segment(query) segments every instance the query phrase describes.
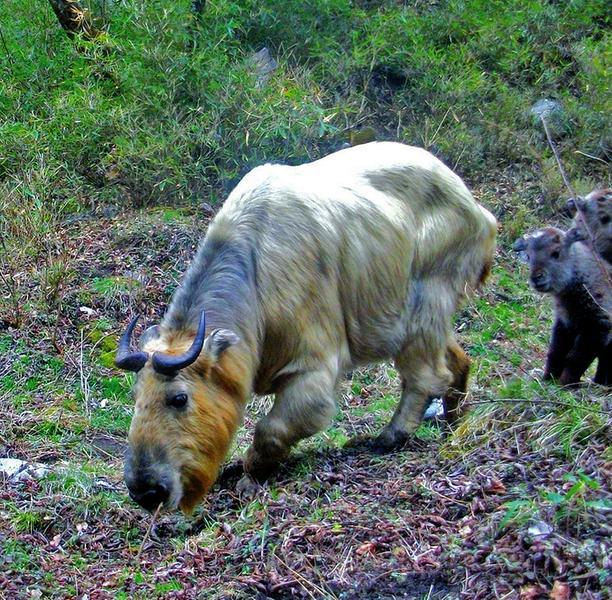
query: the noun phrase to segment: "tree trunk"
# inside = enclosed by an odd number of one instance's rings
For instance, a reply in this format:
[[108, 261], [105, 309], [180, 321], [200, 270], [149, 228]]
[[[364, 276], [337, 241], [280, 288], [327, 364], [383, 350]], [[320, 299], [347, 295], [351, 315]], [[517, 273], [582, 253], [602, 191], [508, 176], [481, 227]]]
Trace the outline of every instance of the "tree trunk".
[[80, 34], [84, 39], [92, 40], [98, 37], [102, 32], [93, 26], [88, 9], [83, 8], [77, 0], [48, 0], [62, 27], [70, 38], [73, 38], [76, 34]]

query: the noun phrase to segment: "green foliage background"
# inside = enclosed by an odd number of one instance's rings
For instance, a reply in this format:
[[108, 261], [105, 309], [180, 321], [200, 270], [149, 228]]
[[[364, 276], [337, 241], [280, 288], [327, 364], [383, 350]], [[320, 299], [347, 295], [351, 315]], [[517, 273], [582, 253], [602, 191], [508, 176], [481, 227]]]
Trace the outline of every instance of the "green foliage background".
[[[208, 1], [201, 23], [194, 22], [190, 1], [140, 0], [89, 3], [93, 14], [106, 27], [107, 35], [96, 43], [72, 42], [61, 30], [47, 2], [11, 0], [4, 2], [2, 29], [7, 47], [0, 50], [0, 191], [13, 195], [13, 205], [38, 201], [71, 212], [109, 200], [125, 206], [155, 202], [174, 203], [198, 197], [217, 202], [247, 169], [266, 160], [304, 161], [340, 147], [350, 129], [372, 125], [380, 137], [425, 146], [472, 180], [487, 176], [491, 168], [516, 164], [540, 167], [550, 156], [539, 127], [532, 125], [528, 109], [540, 96], [561, 100], [567, 115], [567, 134], [561, 142], [570, 172], [576, 179], [603, 173], [603, 165], [585, 154], [608, 161], [610, 148], [608, 75], [610, 58], [609, 14], [604, 0], [575, 0], [567, 2], [464, 0], [416, 1], [282, 0]], [[280, 65], [266, 85], [258, 86], [247, 57], [264, 46], [268, 46]]]

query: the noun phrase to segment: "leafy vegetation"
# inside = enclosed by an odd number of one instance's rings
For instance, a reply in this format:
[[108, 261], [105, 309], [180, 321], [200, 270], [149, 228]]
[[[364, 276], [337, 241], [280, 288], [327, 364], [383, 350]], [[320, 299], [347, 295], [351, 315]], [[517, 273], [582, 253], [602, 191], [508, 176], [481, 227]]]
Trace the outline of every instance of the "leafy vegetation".
[[[93, 43], [65, 36], [47, 3], [6, 1], [0, 31], [0, 409], [0, 455], [45, 465], [45, 473], [8, 481], [0, 493], [0, 588], [11, 597], [80, 597], [93, 591], [114, 598], [193, 597], [205, 588], [210, 598], [293, 597], [365, 598], [404, 593], [423, 598], [489, 597], [492, 580], [499, 595], [602, 598], [609, 583], [609, 481], [604, 477], [609, 451], [609, 396], [594, 384], [567, 391], [539, 380], [551, 327], [551, 304], [528, 289], [526, 273], [508, 255], [509, 244], [524, 230], [544, 222], [565, 225], [560, 208], [567, 192], [531, 107], [541, 97], [559, 101], [563, 115], [554, 135], [567, 171], [579, 193], [610, 182], [609, 10], [604, 0], [572, 0], [568, 2], [454, 0], [398, 2], [394, 0], [309, 0], [209, 1], [199, 21], [186, 0], [89, 1], [95, 24], [106, 32]], [[418, 431], [419, 445], [389, 457], [360, 454], [345, 447], [353, 436], [377, 433], [393, 411], [399, 388], [397, 373], [389, 364], [355, 371], [339, 388], [339, 410], [330, 429], [302, 444], [291, 463], [249, 504], [237, 500], [232, 465], [192, 521], [168, 514], [148, 536], [148, 519], [130, 503], [121, 480], [121, 464], [131, 412], [131, 376], [117, 375], [111, 363], [127, 312], [141, 311], [150, 322], [160, 316], [215, 208], [244, 172], [265, 161], [301, 162], [369, 137], [399, 140], [428, 148], [465, 177], [477, 198], [501, 220], [499, 257], [489, 284], [457, 318], [458, 335], [473, 360], [469, 413], [451, 433], [428, 422]], [[270, 398], [257, 398], [249, 408], [229, 460], [236, 460], [248, 445], [256, 419], [270, 407]], [[265, 45], [278, 65], [264, 77], [251, 57]]]

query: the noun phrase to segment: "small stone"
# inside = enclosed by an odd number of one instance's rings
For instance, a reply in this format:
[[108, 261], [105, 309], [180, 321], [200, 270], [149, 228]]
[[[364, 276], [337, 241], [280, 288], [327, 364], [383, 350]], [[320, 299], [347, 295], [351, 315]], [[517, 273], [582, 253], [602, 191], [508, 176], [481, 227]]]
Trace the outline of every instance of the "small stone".
[[101, 211], [103, 217], [107, 219], [112, 219], [116, 217], [119, 213], [119, 209], [117, 206], [113, 205], [107, 205], [109, 206], [104, 206]]
[[79, 311], [88, 317], [92, 317], [97, 314], [96, 313], [95, 309], [85, 306], [81, 306], [80, 308], [79, 306]]
[[266, 83], [272, 72], [278, 67], [277, 63], [271, 54], [268, 48], [264, 47], [249, 58], [249, 62], [255, 73], [257, 81], [257, 86], [260, 87]]
[[2, 458], [0, 461], [0, 475], [2, 475], [9, 478], [17, 474], [23, 470], [27, 468], [27, 463], [19, 459], [9, 458]]
[[444, 410], [443, 403], [441, 398], [434, 398], [431, 402], [429, 406], [426, 410], [423, 417], [424, 420], [433, 420], [438, 418], [442, 419], [444, 415]]
[[527, 530], [528, 534], [534, 538], [534, 540], [541, 540], [545, 539], [551, 535], [553, 531], [553, 527], [549, 524], [543, 521], [539, 520], [534, 522]]
[[0, 458], [0, 477], [4, 477], [12, 481], [21, 481], [28, 478], [32, 478], [37, 479], [41, 478], [47, 474], [48, 468], [41, 464], [35, 463], [28, 463], [19, 459], [9, 458]]
[[558, 139], [569, 133], [569, 123], [566, 115], [561, 105], [558, 101], [547, 99], [540, 99], [531, 107], [530, 112], [534, 127], [542, 128], [542, 118], [546, 121], [550, 133], [553, 139]]

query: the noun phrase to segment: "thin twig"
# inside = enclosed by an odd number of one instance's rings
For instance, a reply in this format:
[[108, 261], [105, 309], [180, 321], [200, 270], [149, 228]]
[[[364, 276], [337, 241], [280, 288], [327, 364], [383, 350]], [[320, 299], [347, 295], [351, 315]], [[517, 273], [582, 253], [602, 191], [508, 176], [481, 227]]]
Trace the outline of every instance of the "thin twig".
[[152, 530], [154, 526], [158, 515], [164, 503], [160, 503], [156, 510], [153, 514], [148, 528], [142, 541], [141, 545], [137, 554], [134, 561], [138, 562], [143, 551], [144, 547], [150, 536]]
[[84, 360], [84, 332], [81, 328], [80, 353], [79, 368], [81, 393], [82, 393], [85, 406], [85, 413], [89, 424], [90, 421], [90, 388], [87, 374], [85, 373]]
[[295, 577], [297, 582], [304, 590], [310, 597], [314, 599], [315, 597], [308, 588], [305, 584], [307, 584], [316, 590], [320, 595], [319, 597], [337, 598], [337, 596], [331, 592], [323, 589], [317, 585], [313, 582], [308, 580], [290, 566], [277, 555], [274, 553], [274, 557], [286, 567]]
[[5, 50], [9, 63], [9, 69], [12, 74], [12, 65], [14, 64], [12, 56], [9, 50], [3, 33], [1, 27], [0, 29], [0, 39]]
[[572, 198], [576, 197], [575, 193], [570, 183], [566, 173], [561, 162], [559, 154], [553, 141], [544, 115], [541, 115], [540, 118], [542, 122], [547, 139], [550, 146], [552, 150], [559, 168], [560, 172], [565, 184], [568, 189], [570, 193]]
[[600, 158], [587, 153], [579, 150], [575, 150], [574, 152], [581, 155], [600, 162], [606, 165], [608, 164], [606, 161]]

